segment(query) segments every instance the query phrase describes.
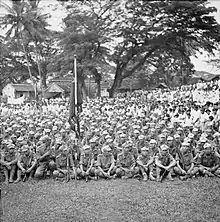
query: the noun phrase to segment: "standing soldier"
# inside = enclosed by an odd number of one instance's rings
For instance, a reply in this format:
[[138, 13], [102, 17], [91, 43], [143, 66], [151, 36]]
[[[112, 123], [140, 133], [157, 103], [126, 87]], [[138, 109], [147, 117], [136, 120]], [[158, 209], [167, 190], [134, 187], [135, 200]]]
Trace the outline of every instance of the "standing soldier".
[[155, 179], [153, 175], [153, 168], [154, 158], [153, 154], [148, 147], [144, 146], [146, 147], [141, 148], [141, 153], [138, 157], [137, 160], [137, 164], [141, 173], [143, 177], [143, 181], [147, 181], [148, 179], [148, 174], [150, 180], [154, 181]]
[[139, 168], [134, 166], [136, 166], [136, 163], [134, 155], [132, 151], [132, 146], [131, 148], [130, 144], [125, 144], [123, 148], [123, 149], [122, 153], [118, 154], [116, 166], [117, 166], [116, 173], [116, 174], [118, 177], [122, 177], [124, 179], [130, 178], [139, 173]]
[[33, 152], [33, 151], [30, 150], [27, 145], [23, 145], [21, 152], [22, 151], [21, 155], [18, 158], [17, 166], [18, 166], [17, 174], [17, 178], [15, 182], [13, 183], [17, 183], [22, 180], [21, 179], [22, 174], [24, 174], [23, 182], [24, 181], [27, 179], [31, 180], [33, 177], [36, 165], [37, 165], [37, 161], [36, 156]]
[[49, 138], [46, 134], [44, 137], [43, 135], [40, 139], [41, 144], [37, 147], [36, 152], [37, 156], [38, 164], [35, 174], [35, 178], [40, 178], [44, 176], [48, 169], [52, 174], [52, 172], [55, 168], [55, 162], [52, 160], [50, 159], [52, 158], [51, 153], [51, 146], [50, 148], [51, 141], [50, 136]]
[[195, 167], [194, 162], [193, 154], [191, 149], [190, 148], [190, 144], [186, 142], [185, 142], [181, 144], [183, 145], [182, 146], [179, 153], [176, 154], [177, 167], [176, 165], [174, 168], [174, 173], [178, 175], [178, 177], [179, 175], [181, 180], [185, 180], [195, 175], [199, 171], [198, 167]]
[[94, 156], [92, 152], [91, 147], [89, 145], [85, 145], [83, 148], [83, 152], [81, 153], [79, 165], [81, 167], [77, 169], [77, 176], [79, 176], [81, 178], [85, 178], [87, 183], [89, 178], [92, 178], [95, 174], [95, 168], [93, 167], [94, 163]]
[[1, 160], [0, 162], [3, 167], [4, 174], [5, 176], [5, 182], [6, 184], [11, 183], [13, 183], [13, 179], [16, 169], [17, 159], [17, 155], [15, 151], [15, 145], [13, 144], [8, 144], [6, 150], [4, 150], [1, 154]]
[[95, 174], [96, 178], [94, 179], [98, 180], [98, 177], [111, 178], [112, 178], [111, 175], [113, 175], [115, 172], [115, 160], [113, 154], [111, 152], [111, 148], [108, 146], [103, 146], [102, 149], [102, 154], [99, 154], [97, 158], [97, 169], [95, 170]]
[[[156, 156], [155, 158], [156, 170], [157, 178], [157, 182], [161, 182], [162, 181], [164, 176], [167, 175], [167, 178], [172, 181], [173, 181], [173, 179], [171, 175], [171, 171], [176, 164], [176, 162], [174, 158], [173, 158], [171, 154], [169, 154], [168, 149], [169, 149], [167, 145], [163, 144], [164, 145], [161, 145], [159, 152]], [[161, 175], [162, 173], [162, 177]]]

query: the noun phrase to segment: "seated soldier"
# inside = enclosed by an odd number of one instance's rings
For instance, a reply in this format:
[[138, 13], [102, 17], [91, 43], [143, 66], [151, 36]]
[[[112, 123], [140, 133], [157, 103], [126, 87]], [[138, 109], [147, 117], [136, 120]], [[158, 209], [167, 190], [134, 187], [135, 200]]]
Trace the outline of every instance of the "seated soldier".
[[97, 169], [95, 171], [95, 178], [97, 181], [99, 177], [102, 177], [108, 179], [108, 178], [112, 178], [112, 176], [115, 172], [115, 160], [113, 154], [111, 152], [111, 148], [108, 146], [103, 146], [102, 149], [102, 154], [99, 154], [97, 158]]
[[2, 151], [1, 155], [1, 159], [0, 162], [3, 167], [3, 171], [5, 176], [5, 182], [6, 184], [11, 183], [13, 183], [13, 179], [16, 169], [17, 159], [17, 155], [15, 151], [15, 145], [13, 144], [8, 144], [6, 148], [6, 150]]
[[117, 167], [116, 172], [116, 176], [125, 179], [130, 178], [139, 173], [139, 168], [134, 166], [136, 166], [136, 163], [134, 155], [132, 151], [132, 146], [131, 148], [130, 143], [127, 143], [123, 145], [123, 148], [122, 153], [118, 154], [116, 166]]
[[214, 150], [212, 149], [211, 144], [207, 143], [204, 146], [204, 150], [201, 152], [199, 157], [198, 158], [199, 170], [201, 174], [207, 176], [211, 177], [216, 176], [220, 177], [220, 161], [218, 156]]
[[50, 146], [51, 142], [51, 141], [50, 137], [46, 136], [42, 136], [40, 139], [40, 145], [36, 148], [36, 152], [37, 160], [38, 162], [36, 171], [34, 177], [37, 178], [42, 178], [47, 172], [47, 170], [49, 170], [51, 174], [53, 172], [56, 166], [54, 161], [52, 159], [52, 151]]
[[53, 175], [57, 181], [58, 180], [61, 178], [62, 178], [66, 177], [67, 181], [71, 178], [74, 178], [75, 172], [75, 168], [73, 162], [72, 156], [69, 154], [69, 150], [66, 145], [65, 147], [64, 145], [59, 148], [59, 152], [60, 154], [56, 156], [56, 170], [53, 171]]
[[95, 174], [95, 168], [93, 167], [94, 163], [94, 156], [92, 152], [91, 147], [89, 145], [85, 145], [83, 148], [83, 152], [81, 153], [79, 165], [81, 167], [77, 169], [77, 176], [79, 176], [81, 178], [85, 178], [87, 183], [89, 178], [92, 179]]
[[137, 160], [137, 164], [141, 173], [143, 177], [143, 181], [147, 181], [148, 179], [148, 174], [150, 180], [154, 181], [155, 179], [153, 175], [153, 168], [154, 158], [153, 154], [148, 147], [145, 147], [141, 148], [141, 153], [138, 157]]
[[94, 138], [90, 139], [89, 144], [90, 142], [90, 146], [92, 150], [92, 152], [94, 156], [95, 161], [97, 161], [97, 158], [100, 153], [100, 149], [98, 144], [97, 143], [97, 137], [92, 137]]
[[169, 180], [173, 181], [173, 179], [171, 175], [172, 171], [171, 171], [176, 164], [176, 162], [174, 158], [169, 154], [168, 149], [169, 149], [167, 145], [164, 144], [160, 146], [159, 152], [156, 156], [155, 158], [156, 170], [157, 178], [157, 182], [161, 182], [166, 175]]
[[181, 146], [180, 152], [177, 153], [176, 156], [177, 165], [174, 168], [174, 173], [181, 177], [179, 178], [182, 180], [183, 180], [187, 179], [193, 176], [197, 173], [199, 169], [194, 164], [194, 160], [192, 151], [190, 148], [190, 144], [186, 142], [185, 142], [183, 143], [182, 144], [182, 148]]
[[31, 180], [33, 177], [37, 163], [36, 154], [35, 156], [34, 152], [29, 149], [28, 145], [24, 145], [21, 150], [22, 153], [21, 154], [18, 158], [17, 166], [18, 166], [17, 174], [17, 178], [15, 182], [16, 183], [17, 183], [22, 180], [21, 179], [22, 173], [24, 176], [23, 181], [25, 181], [27, 179]]

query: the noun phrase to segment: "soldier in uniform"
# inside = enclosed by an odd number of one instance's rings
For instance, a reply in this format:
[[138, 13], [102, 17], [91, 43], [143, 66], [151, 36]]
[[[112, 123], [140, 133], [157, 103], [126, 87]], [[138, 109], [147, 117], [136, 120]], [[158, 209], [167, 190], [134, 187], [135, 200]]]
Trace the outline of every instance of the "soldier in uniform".
[[153, 154], [148, 147], [144, 146], [146, 147], [141, 148], [141, 154], [139, 154], [137, 160], [137, 164], [141, 173], [143, 177], [143, 181], [147, 181], [148, 179], [148, 174], [150, 180], [154, 181], [155, 179], [153, 175], [153, 168], [154, 158]]
[[17, 163], [18, 168], [17, 173], [17, 178], [15, 182], [16, 183], [17, 183], [22, 180], [21, 179], [22, 173], [24, 176], [23, 180], [27, 179], [31, 180], [33, 177], [37, 163], [36, 155], [28, 148], [28, 145], [24, 145], [21, 150], [22, 151], [21, 155], [19, 155]]
[[53, 176], [57, 179], [66, 177], [69, 172], [69, 177], [74, 178], [75, 173], [75, 169], [72, 157], [69, 153], [69, 148], [66, 146], [64, 145], [60, 147], [59, 150], [60, 153], [56, 156], [56, 170], [53, 171]]
[[87, 183], [89, 178], [92, 180], [95, 174], [94, 161], [94, 156], [92, 152], [91, 147], [89, 145], [85, 145], [83, 148], [83, 152], [81, 153], [79, 165], [80, 168], [77, 169], [77, 176], [79, 176], [81, 178], [85, 178]]
[[109, 178], [113, 178], [110, 176], [113, 175], [115, 172], [115, 160], [113, 154], [111, 152], [111, 148], [108, 146], [103, 146], [102, 149], [102, 154], [99, 154], [97, 158], [97, 169], [95, 171], [95, 178], [97, 181], [99, 177]]
[[3, 167], [3, 171], [5, 176], [5, 182], [6, 184], [11, 183], [13, 183], [13, 178], [16, 170], [17, 158], [17, 154], [15, 150], [15, 145], [13, 144], [8, 144], [6, 150], [2, 151], [1, 155], [1, 159], [0, 162]]
[[[162, 181], [163, 177], [167, 175], [167, 178], [172, 181], [173, 179], [171, 175], [172, 171], [171, 171], [176, 164], [176, 162], [174, 158], [172, 156], [168, 151], [169, 149], [167, 145], [164, 144], [160, 146], [159, 153], [156, 155], [155, 160], [156, 167], [157, 181], [160, 182]], [[162, 173], [162, 177], [161, 175]]]
[[149, 142], [149, 146], [150, 150], [151, 151], [153, 156], [155, 156], [158, 152], [157, 141], [153, 139], [152, 138]]
[[101, 153], [100, 150], [98, 143], [97, 145], [96, 137], [92, 137], [94, 138], [90, 139], [89, 144], [90, 142], [90, 146], [92, 150], [92, 152], [94, 156], [94, 160], [97, 161], [97, 158], [100, 153]]
[[214, 150], [212, 149], [211, 144], [207, 143], [204, 146], [204, 150], [203, 150], [198, 158], [199, 170], [201, 174], [207, 176], [212, 177], [215, 175], [219, 177], [220, 175], [220, 161], [218, 156]]
[[186, 142], [183, 142], [179, 153], [176, 154], [176, 158], [177, 164], [174, 168], [174, 173], [181, 177], [179, 178], [182, 180], [183, 180], [187, 179], [195, 175], [200, 170], [194, 164], [194, 160], [192, 151], [190, 148], [190, 144]]
[[35, 174], [35, 178], [40, 178], [44, 176], [47, 171], [49, 169], [51, 174], [54, 170], [56, 166], [54, 160], [52, 160], [51, 151], [52, 151], [50, 146], [51, 142], [51, 138], [46, 135], [44, 137], [43, 135], [40, 139], [41, 144], [36, 148], [37, 159], [38, 161], [37, 168]]
[[173, 141], [173, 137], [169, 136], [167, 138], [167, 145], [169, 148], [169, 152], [175, 159], [177, 151]]
[[132, 151], [132, 146], [131, 148], [130, 144], [124, 144], [122, 153], [118, 154], [116, 166], [117, 167], [116, 172], [116, 176], [125, 179], [130, 178], [139, 173], [139, 169], [140, 168], [136, 167], [136, 163], [134, 155]]

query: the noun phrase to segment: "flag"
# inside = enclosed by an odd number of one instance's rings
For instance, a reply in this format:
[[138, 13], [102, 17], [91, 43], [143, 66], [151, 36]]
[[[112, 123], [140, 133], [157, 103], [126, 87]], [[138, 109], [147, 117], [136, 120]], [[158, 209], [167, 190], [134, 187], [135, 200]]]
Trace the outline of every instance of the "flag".
[[[75, 81], [72, 81], [71, 88], [70, 100], [69, 117], [69, 122], [73, 131], [75, 131], [77, 137], [79, 138], [80, 134], [79, 115], [82, 109], [82, 102], [83, 104], [82, 96], [82, 92], [81, 87], [79, 87], [78, 81], [75, 85]], [[77, 83], [77, 104], [75, 104], [75, 86]]]

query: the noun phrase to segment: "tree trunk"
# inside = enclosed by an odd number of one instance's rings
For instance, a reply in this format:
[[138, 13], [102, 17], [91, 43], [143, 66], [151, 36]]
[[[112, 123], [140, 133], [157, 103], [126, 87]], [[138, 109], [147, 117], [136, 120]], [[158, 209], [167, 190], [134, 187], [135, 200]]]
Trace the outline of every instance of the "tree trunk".
[[101, 95], [101, 81], [97, 81], [96, 84], [97, 82], [97, 88], [96, 97], [100, 97]]
[[109, 98], [113, 98], [114, 96], [115, 91], [119, 88], [120, 88], [123, 78], [122, 77], [122, 70], [119, 68], [117, 68], [115, 78], [112, 86], [109, 90]]
[[84, 99], [87, 98], [88, 94], [88, 91], [86, 87], [85, 80], [84, 79], [80, 79], [79, 82], [80, 82], [80, 86], [82, 89], [82, 91]]
[[19, 36], [21, 37], [21, 41], [23, 49], [25, 56], [25, 57], [27, 64], [29, 74], [32, 84], [34, 88], [35, 96], [35, 101], [37, 101], [37, 88], [35, 83], [34, 82], [32, 74], [30, 68], [30, 66], [28, 58], [27, 52], [25, 48], [24, 42], [22, 34]]

